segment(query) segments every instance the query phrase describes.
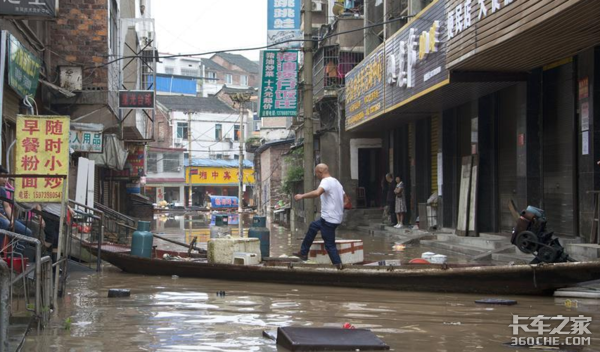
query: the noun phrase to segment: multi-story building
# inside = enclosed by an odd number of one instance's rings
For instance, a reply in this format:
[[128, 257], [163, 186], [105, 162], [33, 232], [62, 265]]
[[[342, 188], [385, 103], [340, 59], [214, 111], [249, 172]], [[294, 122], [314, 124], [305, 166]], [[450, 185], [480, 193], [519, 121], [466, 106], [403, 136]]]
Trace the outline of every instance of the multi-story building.
[[[557, 234], [587, 238], [593, 228], [594, 196], [589, 192], [598, 189], [600, 168], [596, 163], [600, 158], [596, 124], [600, 115], [594, 109], [598, 100], [597, 83], [600, 70], [600, 38], [595, 31], [596, 14], [600, 13], [600, 3], [596, 1], [547, 2], [434, 0], [430, 1], [409, 1], [407, 5], [408, 22], [398, 29], [385, 28], [379, 44], [366, 37], [365, 60], [345, 76], [345, 129], [350, 137], [349, 152], [351, 163], [343, 172], [359, 182], [371, 175], [360, 170], [374, 170], [379, 181], [388, 170], [402, 176], [406, 187], [411, 220], [426, 216], [418, 207], [434, 194], [438, 196], [436, 221], [443, 226], [463, 233], [510, 232], [514, 224], [508, 205], [513, 200], [520, 209], [530, 205], [545, 209], [549, 228]], [[364, 5], [370, 9], [389, 4], [371, 0]], [[366, 21], [377, 23], [388, 18], [369, 16]], [[374, 78], [366, 86], [361, 78], [363, 74]]]
[[[237, 195], [238, 183], [237, 177], [241, 143], [245, 140], [241, 130], [239, 110], [234, 109], [215, 96], [205, 98], [184, 96], [160, 95], [157, 98], [159, 108], [163, 111], [157, 121], [160, 139], [162, 134], [162, 142], [159, 140], [151, 145], [148, 157], [148, 184], [146, 189], [150, 198], [156, 202], [164, 200], [183, 205], [203, 205], [205, 193]], [[251, 197], [251, 185], [254, 181], [252, 174], [252, 161], [245, 160], [245, 181], [249, 186], [246, 190], [247, 202]], [[246, 116], [245, 133], [253, 133], [249, 129], [253, 121]], [[188, 195], [191, 176], [193, 196], [191, 204]], [[164, 132], [160, 131], [164, 125]]]

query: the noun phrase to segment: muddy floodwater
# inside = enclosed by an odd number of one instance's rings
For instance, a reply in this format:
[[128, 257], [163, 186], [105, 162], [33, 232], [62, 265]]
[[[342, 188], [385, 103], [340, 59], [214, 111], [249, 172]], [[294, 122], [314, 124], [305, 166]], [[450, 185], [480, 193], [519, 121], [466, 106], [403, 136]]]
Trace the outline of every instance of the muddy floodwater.
[[[74, 274], [70, 280], [67, 294], [50, 326], [39, 333], [34, 332], [27, 339], [23, 351], [279, 351], [274, 341], [262, 337], [263, 330], [274, 330], [281, 326], [340, 327], [345, 323], [372, 330], [395, 351], [533, 351], [527, 348], [515, 348], [504, 345], [511, 341], [513, 314], [521, 316], [591, 316], [591, 345], [583, 348], [564, 348], [563, 351], [600, 351], [600, 300], [579, 300], [574, 304], [565, 304], [565, 298], [506, 296], [519, 302], [514, 306], [492, 306], [475, 304], [474, 300], [488, 297], [477, 295], [420, 293], [357, 289], [232, 282], [213, 280], [130, 275], [106, 264], [102, 273], [89, 275]], [[340, 231], [338, 237], [364, 239], [368, 259], [408, 259], [419, 255], [427, 248], [408, 248], [403, 252], [391, 252], [395, 238]], [[272, 256], [287, 254], [298, 247], [301, 237], [275, 225], [272, 229]], [[178, 228], [159, 227], [155, 230], [175, 239], [184, 240], [186, 235]], [[129, 298], [107, 298], [108, 288], [124, 288], [132, 290]], [[460, 262], [461, 257], [449, 255], [450, 262]], [[217, 291], [225, 291], [225, 296], [217, 296]], [[560, 349], [545, 349], [552, 352]]]

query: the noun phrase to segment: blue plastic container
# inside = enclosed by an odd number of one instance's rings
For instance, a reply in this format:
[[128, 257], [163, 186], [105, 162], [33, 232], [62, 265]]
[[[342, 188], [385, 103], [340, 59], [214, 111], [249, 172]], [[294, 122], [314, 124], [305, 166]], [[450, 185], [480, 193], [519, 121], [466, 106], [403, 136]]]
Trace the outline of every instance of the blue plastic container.
[[152, 257], [153, 243], [153, 235], [150, 231], [150, 222], [144, 221], [139, 221], [137, 231], [134, 232], [132, 237], [131, 254], [135, 256], [150, 258]]
[[252, 225], [248, 232], [248, 238], [258, 238], [260, 242], [261, 256], [262, 258], [266, 258], [270, 256], [270, 232], [266, 225], [266, 217], [262, 216], [254, 216], [253, 219]]

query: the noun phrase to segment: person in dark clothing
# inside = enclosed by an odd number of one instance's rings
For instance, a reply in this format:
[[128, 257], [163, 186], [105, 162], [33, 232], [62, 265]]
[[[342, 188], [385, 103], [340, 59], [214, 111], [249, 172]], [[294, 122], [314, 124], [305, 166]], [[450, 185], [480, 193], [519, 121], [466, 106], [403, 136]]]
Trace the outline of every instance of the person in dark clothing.
[[386, 197], [386, 202], [388, 209], [390, 218], [391, 226], [397, 226], [397, 218], [395, 212], [394, 212], [396, 200], [396, 195], [394, 191], [396, 186], [393, 176], [390, 172], [386, 176], [386, 180], [388, 184], [388, 189]]

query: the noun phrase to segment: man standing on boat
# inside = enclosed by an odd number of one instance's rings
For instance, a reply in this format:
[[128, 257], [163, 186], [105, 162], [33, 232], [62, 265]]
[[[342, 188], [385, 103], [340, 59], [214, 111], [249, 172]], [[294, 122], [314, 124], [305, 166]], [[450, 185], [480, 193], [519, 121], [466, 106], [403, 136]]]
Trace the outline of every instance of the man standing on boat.
[[299, 252], [292, 254], [303, 260], [307, 260], [310, 248], [316, 236], [317, 232], [321, 231], [321, 235], [326, 249], [331, 261], [335, 265], [341, 265], [342, 263], [335, 244], [335, 229], [342, 223], [343, 217], [344, 201], [346, 196], [339, 181], [330, 175], [327, 164], [318, 164], [315, 169], [315, 174], [321, 181], [319, 187], [315, 190], [308, 193], [295, 195], [294, 199], [297, 201], [308, 198], [315, 198], [320, 197], [321, 203], [321, 218], [311, 223], [303, 241]]

